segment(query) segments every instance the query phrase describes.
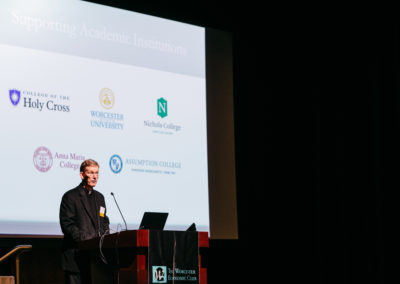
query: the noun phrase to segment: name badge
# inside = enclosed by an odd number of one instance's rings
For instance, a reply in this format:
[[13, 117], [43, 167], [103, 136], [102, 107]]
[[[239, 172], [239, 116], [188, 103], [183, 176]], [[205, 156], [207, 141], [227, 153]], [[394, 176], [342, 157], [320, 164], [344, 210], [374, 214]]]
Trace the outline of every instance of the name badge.
[[105, 208], [101, 206], [100, 205], [100, 210], [99, 215], [102, 217], [104, 217], [105, 212]]

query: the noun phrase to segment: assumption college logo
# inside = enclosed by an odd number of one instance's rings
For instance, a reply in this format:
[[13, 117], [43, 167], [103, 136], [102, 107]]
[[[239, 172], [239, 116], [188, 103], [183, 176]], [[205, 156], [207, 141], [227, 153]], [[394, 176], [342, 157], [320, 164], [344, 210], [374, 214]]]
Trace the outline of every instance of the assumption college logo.
[[111, 171], [115, 173], [119, 173], [122, 169], [123, 163], [121, 157], [118, 155], [113, 155], [110, 159], [109, 163]]

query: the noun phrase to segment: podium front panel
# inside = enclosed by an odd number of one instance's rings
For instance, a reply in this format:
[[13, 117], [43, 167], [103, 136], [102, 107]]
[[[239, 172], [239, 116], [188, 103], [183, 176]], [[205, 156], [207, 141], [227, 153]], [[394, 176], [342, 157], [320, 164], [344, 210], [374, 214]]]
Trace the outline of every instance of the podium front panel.
[[[102, 271], [96, 273], [104, 273], [109, 276], [112, 275], [113, 283], [135, 283], [139, 284], [160, 283], [172, 283], [172, 277], [169, 282], [168, 278], [153, 278], [153, 272], [154, 267], [149, 267], [150, 234], [155, 231], [145, 230], [130, 230], [107, 235], [100, 238], [96, 238], [82, 242], [78, 245], [80, 250], [91, 254], [93, 261], [101, 254], [109, 264], [100, 267]], [[197, 266], [198, 264], [197, 282], [193, 281], [192, 283], [207, 284], [207, 268], [204, 262], [204, 252], [209, 246], [208, 232], [163, 231], [161, 231], [161, 239], [168, 243], [172, 236], [182, 235], [183, 239], [187, 239], [185, 234], [193, 233], [197, 234], [198, 255]], [[191, 283], [178, 279], [183, 279], [185, 275], [190, 276], [194, 274], [189, 270], [182, 269], [177, 271], [182, 273], [179, 277], [175, 274], [174, 284], [181, 284]], [[165, 267], [164, 273], [168, 276], [168, 272], [172, 272], [171, 268]], [[161, 270], [154, 275], [161, 276]]]

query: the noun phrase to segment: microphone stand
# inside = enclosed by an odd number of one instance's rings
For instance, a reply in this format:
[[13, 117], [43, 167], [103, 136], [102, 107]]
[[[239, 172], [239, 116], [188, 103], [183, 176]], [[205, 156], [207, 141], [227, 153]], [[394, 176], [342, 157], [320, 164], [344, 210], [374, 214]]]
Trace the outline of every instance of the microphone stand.
[[111, 194], [113, 197], [119, 211], [121, 216], [122, 216], [122, 218], [125, 224], [126, 231], [128, 230], [127, 225], [127, 224], [121, 211], [115, 197], [113, 192], [111, 192]]

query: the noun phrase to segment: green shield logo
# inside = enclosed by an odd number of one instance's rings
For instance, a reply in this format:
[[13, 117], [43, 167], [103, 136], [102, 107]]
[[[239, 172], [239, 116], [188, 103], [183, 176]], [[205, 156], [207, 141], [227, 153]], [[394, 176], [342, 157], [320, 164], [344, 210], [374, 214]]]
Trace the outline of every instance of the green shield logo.
[[157, 101], [157, 114], [162, 118], [166, 117], [168, 113], [167, 102], [165, 99], [161, 97]]

